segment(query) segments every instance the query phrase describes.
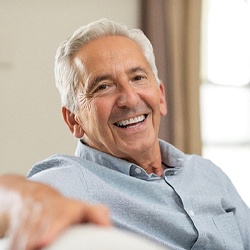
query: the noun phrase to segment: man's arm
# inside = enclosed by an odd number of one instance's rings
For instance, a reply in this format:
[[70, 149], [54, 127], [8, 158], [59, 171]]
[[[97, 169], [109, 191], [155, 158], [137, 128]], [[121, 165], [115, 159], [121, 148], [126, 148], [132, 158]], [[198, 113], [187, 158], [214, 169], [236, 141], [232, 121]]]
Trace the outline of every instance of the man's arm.
[[54, 189], [46, 185], [28, 180], [24, 177], [16, 175], [2, 175], [0, 179], [0, 237], [7, 236], [11, 238], [11, 249], [32, 249], [44, 247], [53, 241], [59, 234], [61, 232], [72, 224], [83, 223], [92, 223], [104, 226], [108, 226], [111, 225], [108, 214], [108, 209], [102, 206], [93, 205], [66, 198]]

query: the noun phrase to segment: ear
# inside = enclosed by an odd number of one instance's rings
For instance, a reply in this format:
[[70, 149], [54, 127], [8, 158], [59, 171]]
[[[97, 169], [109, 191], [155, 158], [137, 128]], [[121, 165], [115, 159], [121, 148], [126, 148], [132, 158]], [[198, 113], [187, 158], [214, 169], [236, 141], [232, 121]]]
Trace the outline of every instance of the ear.
[[84, 132], [80, 124], [79, 123], [78, 119], [76, 119], [76, 115], [69, 110], [65, 107], [62, 107], [62, 112], [63, 118], [65, 122], [68, 126], [73, 135], [77, 138], [82, 138], [84, 134]]
[[167, 114], [167, 107], [165, 93], [165, 89], [163, 83], [161, 82], [159, 86], [160, 96], [160, 113], [163, 117], [164, 116]]

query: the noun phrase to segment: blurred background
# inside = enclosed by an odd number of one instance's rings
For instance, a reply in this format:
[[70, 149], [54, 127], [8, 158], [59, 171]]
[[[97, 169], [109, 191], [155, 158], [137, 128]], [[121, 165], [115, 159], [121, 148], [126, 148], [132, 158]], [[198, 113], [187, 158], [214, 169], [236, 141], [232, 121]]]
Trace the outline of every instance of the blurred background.
[[60, 43], [82, 25], [100, 18], [106, 17], [125, 24], [131, 28], [141, 28], [150, 39], [154, 46], [159, 74], [166, 87], [166, 97], [168, 105], [168, 115], [162, 119], [160, 136], [185, 152], [200, 154], [210, 159], [227, 173], [246, 202], [250, 207], [249, 180], [250, 166], [250, 3], [246, 0], [91, 0], [18, 0], [0, 0], [0, 122], [1, 126], [0, 153], [1, 164], [0, 173], [17, 173], [26, 175], [34, 163], [56, 153], [74, 154], [76, 141], [64, 123], [61, 114], [60, 98], [54, 83], [53, 69], [55, 52]]

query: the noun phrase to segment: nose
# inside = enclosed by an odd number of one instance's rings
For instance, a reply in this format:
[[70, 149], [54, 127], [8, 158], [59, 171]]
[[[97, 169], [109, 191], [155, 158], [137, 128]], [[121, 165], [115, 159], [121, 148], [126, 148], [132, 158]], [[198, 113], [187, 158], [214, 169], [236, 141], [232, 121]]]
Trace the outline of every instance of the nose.
[[139, 97], [135, 89], [128, 83], [124, 85], [119, 87], [118, 90], [118, 96], [116, 102], [118, 107], [120, 107], [133, 108], [137, 106], [139, 102]]

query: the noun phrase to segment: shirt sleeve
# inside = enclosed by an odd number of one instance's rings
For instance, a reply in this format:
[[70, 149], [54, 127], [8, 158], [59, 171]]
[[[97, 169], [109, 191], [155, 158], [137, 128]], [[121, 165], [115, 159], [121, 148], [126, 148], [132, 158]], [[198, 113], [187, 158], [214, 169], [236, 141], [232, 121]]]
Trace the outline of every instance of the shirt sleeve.
[[250, 209], [242, 199], [238, 193], [236, 189], [229, 178], [226, 176], [224, 177], [228, 179], [227, 181], [228, 185], [227, 186], [228, 192], [231, 197], [231, 198], [234, 203], [236, 208], [234, 212], [237, 224], [239, 228], [244, 246], [244, 249], [250, 249]]

